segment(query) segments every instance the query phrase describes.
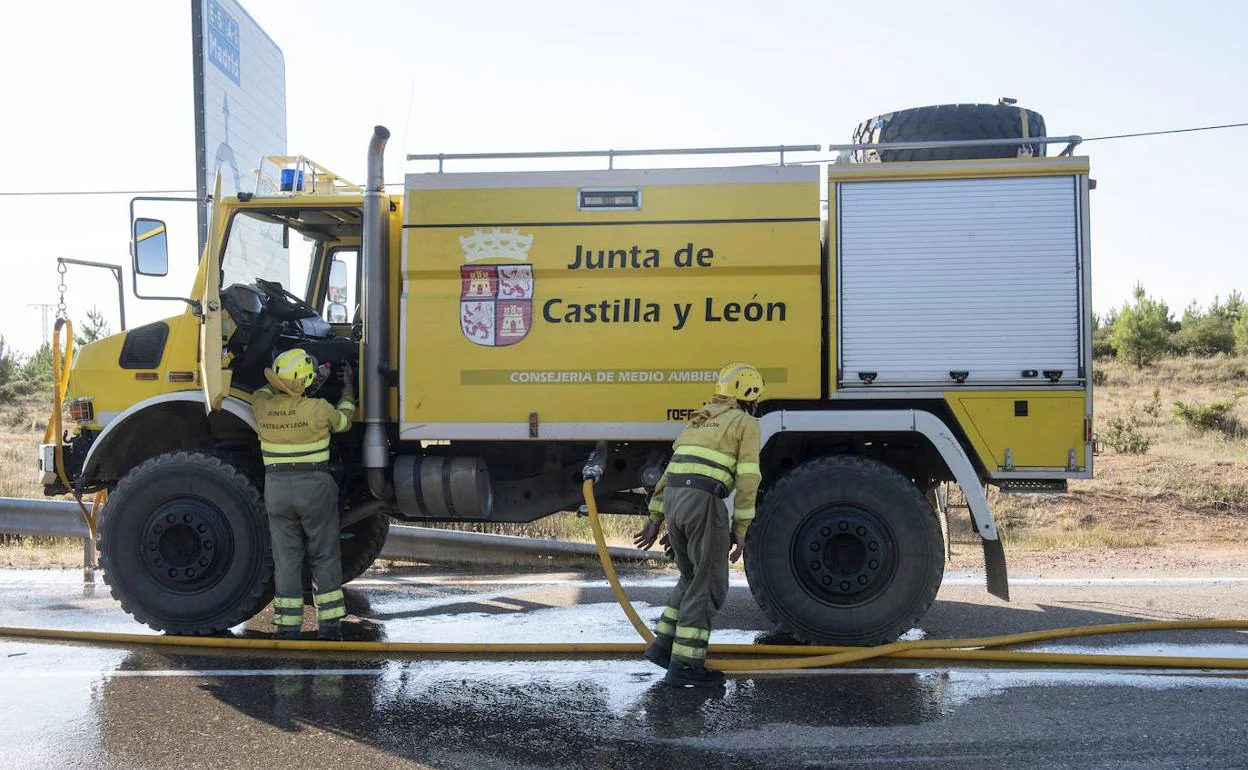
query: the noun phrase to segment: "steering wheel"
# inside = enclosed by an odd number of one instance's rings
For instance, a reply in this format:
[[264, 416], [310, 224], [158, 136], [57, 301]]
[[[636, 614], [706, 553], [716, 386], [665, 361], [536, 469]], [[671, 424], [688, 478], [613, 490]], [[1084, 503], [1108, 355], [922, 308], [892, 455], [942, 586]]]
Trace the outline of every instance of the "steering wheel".
[[267, 298], [266, 308], [276, 316], [285, 320], [295, 320], [320, 316], [318, 311], [301, 298], [282, 287], [280, 283], [268, 281], [257, 277], [255, 284]]

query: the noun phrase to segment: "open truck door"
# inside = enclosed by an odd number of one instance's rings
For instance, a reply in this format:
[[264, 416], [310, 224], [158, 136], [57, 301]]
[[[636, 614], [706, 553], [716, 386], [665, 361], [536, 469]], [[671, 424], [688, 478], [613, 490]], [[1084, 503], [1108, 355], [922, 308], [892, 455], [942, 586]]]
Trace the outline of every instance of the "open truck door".
[[199, 300], [201, 317], [199, 341], [199, 375], [208, 413], [219, 409], [231, 383], [232, 372], [222, 368], [222, 310], [220, 296], [221, 273], [220, 252], [221, 240], [224, 229], [224, 217], [221, 205], [221, 176], [218, 170], [214, 185], [209, 218], [208, 236], [202, 258], [204, 265], [204, 280], [201, 295], [195, 299]]

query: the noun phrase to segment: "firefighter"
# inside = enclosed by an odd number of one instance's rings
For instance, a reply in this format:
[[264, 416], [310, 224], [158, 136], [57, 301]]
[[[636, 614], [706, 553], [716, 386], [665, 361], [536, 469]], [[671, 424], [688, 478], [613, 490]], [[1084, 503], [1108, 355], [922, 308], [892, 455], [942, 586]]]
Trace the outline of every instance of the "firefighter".
[[324, 399], [310, 397], [318, 374], [315, 360], [301, 348], [282, 352], [264, 373], [269, 385], [254, 392], [253, 404], [265, 467], [265, 505], [269, 518], [275, 576], [274, 622], [279, 640], [299, 638], [303, 616], [303, 568], [305, 555], [311, 572], [318, 620], [318, 640], [341, 641], [340, 620], [345, 614], [341, 578], [340, 534], [337, 485], [328, 470], [330, 434], [349, 430], [355, 408], [354, 377], [349, 363], [344, 366], [344, 390], [336, 408]]
[[[666, 519], [669, 541], [681, 576], [654, 628], [656, 636], [644, 654], [648, 660], [668, 670], [664, 680], [668, 685], [709, 687], [723, 684], [724, 673], [704, 666], [713, 615], [723, 606], [728, 586], [728, 561], [738, 561], [745, 547], [747, 530], [755, 514], [755, 500], [761, 477], [759, 462], [760, 432], [755, 413], [766, 384], [756, 368], [746, 363], [730, 363], [720, 371], [712, 400], [696, 410], [674, 444], [672, 457], [649, 503], [650, 517], [644, 529], [635, 535], [635, 544], [644, 550], [652, 547]], [[724, 500], [735, 491], [731, 525]]]

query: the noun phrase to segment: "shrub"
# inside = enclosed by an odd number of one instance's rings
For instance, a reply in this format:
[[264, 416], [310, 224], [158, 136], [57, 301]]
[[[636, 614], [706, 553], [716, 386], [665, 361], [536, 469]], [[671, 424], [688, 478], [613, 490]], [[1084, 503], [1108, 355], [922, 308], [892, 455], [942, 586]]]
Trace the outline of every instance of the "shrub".
[[1150, 402], [1144, 406], [1143, 410], [1155, 424], [1160, 419], [1162, 406], [1160, 388], [1154, 387]]
[[1206, 404], [1188, 403], [1181, 401], [1174, 401], [1174, 415], [1187, 425], [1201, 432], [1219, 432], [1228, 437], [1236, 437], [1243, 429], [1233, 412], [1241, 394], [1237, 394], [1230, 399]]
[[1137, 283], [1134, 290], [1134, 303], [1125, 304], [1115, 322], [1111, 339], [1120, 356], [1139, 368], [1151, 364], [1167, 351], [1169, 343], [1170, 312], [1166, 303], [1148, 298], [1142, 285]]
[[1143, 432], [1142, 420], [1137, 411], [1135, 404], [1131, 404], [1126, 413], [1110, 418], [1105, 428], [1100, 435], [1101, 440], [1117, 452], [1123, 454], [1146, 454], [1151, 445], [1151, 441]]
[[1171, 337], [1171, 346], [1176, 353], [1204, 357], [1211, 357], [1215, 355], [1233, 353], [1235, 346], [1235, 339], [1232, 320], [1211, 315], [1190, 315], [1185, 317], [1180, 330]]
[[1248, 354], [1248, 312], [1243, 312], [1233, 328], [1233, 332], [1236, 342], [1236, 351], [1242, 354]]
[[1094, 386], [1105, 386], [1108, 382], [1108, 374], [1102, 369], [1093, 367], [1092, 382]]

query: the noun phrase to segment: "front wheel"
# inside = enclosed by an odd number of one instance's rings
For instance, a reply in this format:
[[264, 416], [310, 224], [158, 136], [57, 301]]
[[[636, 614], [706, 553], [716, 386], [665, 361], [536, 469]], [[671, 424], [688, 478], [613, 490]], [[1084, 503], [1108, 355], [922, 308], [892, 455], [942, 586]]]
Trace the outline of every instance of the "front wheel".
[[767, 494], [757, 520], [750, 530], [744, 563], [751, 590], [763, 611], [783, 631], [805, 642], [862, 645], [890, 643], [916, 624], [932, 604], [943, 577], [944, 562], [941, 532], [933, 512], [913, 483], [888, 466], [864, 457], [840, 456], [812, 459], [786, 474]]
[[154, 629], [174, 634], [212, 634], [242, 623], [263, 609], [273, 594], [273, 570], [266, 514], [259, 492], [243, 473], [212, 454], [178, 451], [151, 458], [127, 473], [110, 496], [100, 524], [100, 558], [106, 583], [125, 611]]

